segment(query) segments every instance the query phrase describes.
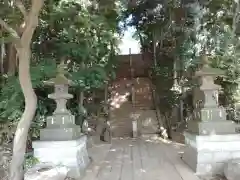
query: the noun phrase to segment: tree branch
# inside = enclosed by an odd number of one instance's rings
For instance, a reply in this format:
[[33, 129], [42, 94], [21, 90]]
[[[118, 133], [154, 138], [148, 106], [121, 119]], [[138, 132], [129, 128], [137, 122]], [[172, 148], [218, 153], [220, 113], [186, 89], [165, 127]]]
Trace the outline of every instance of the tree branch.
[[239, 18], [240, 18], [239, 14], [240, 8], [240, 1], [239, 0], [235, 3], [237, 3], [236, 6], [234, 15], [233, 19], [233, 23], [232, 27], [233, 31], [233, 35], [235, 36], [236, 31], [238, 23], [239, 23]]
[[5, 21], [0, 18], [0, 24], [9, 34], [10, 32], [10, 34], [15, 40], [19, 40], [20, 38], [17, 32], [11, 27], [10, 28], [10, 24], [9, 26]]
[[38, 17], [42, 8], [44, 4], [44, 0], [32, 0], [32, 3], [31, 8], [28, 14], [26, 25], [26, 26], [23, 33], [21, 37], [21, 41], [28, 45], [30, 45], [33, 34], [38, 24], [39, 19]]
[[25, 21], [27, 17], [27, 13], [28, 14], [26, 9], [22, 1], [20, 0], [15, 0], [14, 2], [16, 6], [20, 11], [24, 17], [24, 19]]

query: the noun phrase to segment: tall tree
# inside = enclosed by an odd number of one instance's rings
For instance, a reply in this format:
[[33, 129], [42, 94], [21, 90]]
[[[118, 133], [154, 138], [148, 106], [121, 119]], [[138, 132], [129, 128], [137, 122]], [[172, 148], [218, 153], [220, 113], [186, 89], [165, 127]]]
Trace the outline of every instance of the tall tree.
[[23, 168], [23, 164], [25, 155], [26, 144], [28, 135], [28, 131], [30, 127], [31, 122], [35, 114], [37, 103], [37, 98], [33, 89], [30, 74], [31, 45], [32, 38], [35, 30], [38, 24], [39, 16], [41, 9], [43, 6], [44, 0], [31, 0], [30, 6], [25, 4], [26, 1], [17, 0], [13, 1], [15, 6], [13, 8], [17, 7], [21, 13], [23, 17], [19, 27], [13, 28], [6, 22], [10, 19], [0, 19], [0, 24], [7, 32], [11, 37], [16, 49], [19, 60], [19, 79], [22, 91], [24, 96], [25, 102], [25, 108], [21, 118], [18, 124], [14, 139], [13, 148], [13, 155], [11, 164], [10, 169], [10, 180], [23, 180], [24, 176]]

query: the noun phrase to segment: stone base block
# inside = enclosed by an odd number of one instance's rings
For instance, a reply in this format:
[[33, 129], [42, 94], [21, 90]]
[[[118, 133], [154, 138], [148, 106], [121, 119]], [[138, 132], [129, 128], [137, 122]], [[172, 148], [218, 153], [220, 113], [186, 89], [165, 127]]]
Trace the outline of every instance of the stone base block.
[[78, 178], [82, 177], [84, 173], [86, 168], [90, 162], [86, 146], [87, 138], [86, 136], [81, 136], [80, 139], [76, 140], [66, 141], [37, 141], [33, 142], [34, 154], [35, 157], [42, 163], [52, 163], [56, 165], [62, 165], [67, 166], [70, 170], [70, 171], [67, 176], [74, 178]]
[[186, 147], [183, 156], [183, 160], [199, 175], [207, 175], [224, 174], [224, 166], [229, 160], [236, 159], [240, 158], [240, 134], [221, 135], [199, 136], [195, 134], [187, 133], [186, 131], [185, 136], [185, 141]]
[[[218, 157], [221, 153], [220, 151], [218, 156], [215, 151], [215, 153], [211, 152], [198, 152], [194, 149], [190, 147], [187, 147], [185, 150], [182, 158], [185, 163], [192, 168], [194, 172], [198, 175], [216, 175], [214, 174], [222, 175], [224, 170], [224, 162], [214, 162], [214, 160], [213, 156]], [[223, 153], [223, 157], [226, 161], [231, 158], [227, 155]]]
[[188, 129], [192, 131], [190, 132], [200, 135], [206, 135], [223, 134], [234, 134], [236, 131], [236, 125], [235, 123], [231, 121], [226, 121], [226, 120], [224, 121], [211, 121], [207, 122], [191, 121], [188, 122]]
[[194, 114], [195, 120], [208, 121], [226, 121], [226, 110], [222, 107], [221, 107], [215, 106], [217, 107], [212, 107], [202, 108], [200, 107], [195, 109]]
[[46, 119], [47, 127], [52, 128], [58, 128], [65, 127], [73, 125], [75, 125], [75, 116], [72, 115], [67, 113], [59, 113], [61, 114], [56, 114], [52, 116], [47, 117]]
[[49, 128], [41, 129], [40, 132], [40, 140], [43, 141], [67, 141], [75, 139], [78, 139], [81, 133], [81, 130], [79, 126], [73, 125], [73, 127], [57, 128]]

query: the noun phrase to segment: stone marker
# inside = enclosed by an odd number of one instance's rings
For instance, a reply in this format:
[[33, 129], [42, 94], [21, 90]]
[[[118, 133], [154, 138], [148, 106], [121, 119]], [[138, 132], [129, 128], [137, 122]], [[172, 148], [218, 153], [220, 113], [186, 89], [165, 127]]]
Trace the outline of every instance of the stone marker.
[[54, 85], [55, 89], [54, 93], [49, 95], [49, 98], [56, 100], [57, 107], [52, 116], [46, 118], [47, 124], [45, 129], [40, 129], [40, 141], [33, 141], [34, 155], [40, 162], [45, 163], [52, 163], [56, 165], [60, 164], [69, 167], [70, 171], [68, 175], [74, 178], [78, 178], [82, 176], [82, 174], [89, 163], [89, 159], [88, 154], [86, 147], [87, 137], [81, 133], [81, 128], [75, 124], [75, 117], [71, 113], [66, 107], [66, 101], [74, 96], [68, 93], [68, 87], [71, 82], [65, 77], [64, 72], [64, 65], [60, 65], [58, 71], [57, 77], [47, 82], [47, 84]]
[[137, 123], [137, 120], [133, 120], [132, 123], [132, 124], [133, 138], [137, 138], [138, 136], [138, 130], [137, 125], [138, 127]]

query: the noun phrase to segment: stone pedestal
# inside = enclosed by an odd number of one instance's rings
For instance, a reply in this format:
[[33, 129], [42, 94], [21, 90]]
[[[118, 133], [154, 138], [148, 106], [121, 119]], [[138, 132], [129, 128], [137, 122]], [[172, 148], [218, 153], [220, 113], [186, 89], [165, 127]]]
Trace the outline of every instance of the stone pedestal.
[[222, 134], [222, 135], [226, 134], [230, 134], [234, 133], [236, 128], [236, 124], [234, 122], [230, 121], [222, 121], [218, 120], [213, 122], [212, 121], [208, 122], [198, 122], [194, 121], [188, 122], [188, 125], [189, 131], [187, 131], [197, 135], [211, 135]]
[[187, 132], [184, 133], [186, 147], [183, 156], [183, 160], [199, 175], [223, 174], [225, 165], [229, 160], [236, 159], [240, 158], [240, 134], [216, 135], [207, 136], [205, 135], [197, 135]]
[[218, 105], [218, 92], [221, 86], [214, 84], [214, 78], [222, 73], [215, 69], [209, 67], [206, 61], [205, 61], [201, 70], [197, 71], [195, 75], [195, 79], [198, 85], [194, 88], [193, 95], [193, 103], [195, 106], [194, 108], [193, 119], [188, 122], [188, 130], [184, 133], [186, 147], [185, 151], [183, 155], [183, 159], [197, 174], [202, 175], [206, 175], [223, 174], [224, 164], [230, 160], [240, 157], [240, 134], [236, 134], [236, 126], [234, 122], [226, 120], [226, 112], [224, 108]]
[[40, 129], [40, 141], [33, 142], [34, 156], [39, 159], [43, 163], [52, 163], [56, 165], [62, 165], [66, 166], [70, 169], [69, 176], [73, 178], [80, 178], [89, 163], [89, 159], [86, 144], [88, 139], [81, 132], [80, 126], [75, 125], [75, 117], [71, 113], [66, 107], [66, 101], [74, 96], [68, 93], [68, 88], [69, 82], [63, 74], [59, 73], [53, 80], [47, 83], [53, 84], [55, 88], [55, 92], [49, 95], [48, 97], [56, 101], [57, 106], [52, 116], [46, 118], [46, 123], [47, 125], [45, 129]]
[[74, 178], [82, 177], [86, 168], [88, 165], [90, 161], [89, 160], [88, 153], [86, 147], [86, 143], [87, 139], [86, 136], [81, 136], [80, 138], [76, 140], [62, 141], [39, 141], [33, 142], [34, 154], [35, 157], [41, 162], [50, 162], [57, 166], [58, 165], [62, 165], [66, 166], [71, 170], [68, 172], [68, 176]]
[[45, 141], [53, 141], [51, 140], [58, 141], [63, 141], [72, 140], [80, 138], [81, 134], [81, 130], [80, 126], [75, 125], [75, 118], [73, 115], [65, 113], [58, 113], [46, 118], [47, 127], [45, 129], [41, 129], [40, 132], [40, 140]]

